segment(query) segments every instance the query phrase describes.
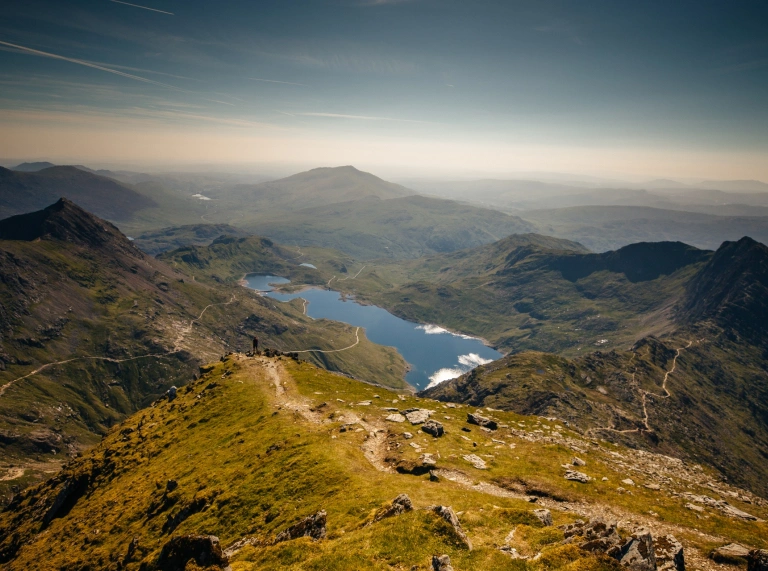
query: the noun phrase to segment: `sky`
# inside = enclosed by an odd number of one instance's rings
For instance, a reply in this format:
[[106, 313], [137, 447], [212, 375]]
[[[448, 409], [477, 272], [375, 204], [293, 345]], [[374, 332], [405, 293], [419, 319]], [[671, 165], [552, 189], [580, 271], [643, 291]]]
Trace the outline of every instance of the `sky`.
[[97, 164], [299, 164], [329, 166], [350, 164], [373, 171], [398, 169], [403, 173], [500, 175], [523, 170], [645, 177], [768, 179], [768, 5], [765, 1], [545, 0], [135, 0], [5, 0], [0, 24], [0, 157]]

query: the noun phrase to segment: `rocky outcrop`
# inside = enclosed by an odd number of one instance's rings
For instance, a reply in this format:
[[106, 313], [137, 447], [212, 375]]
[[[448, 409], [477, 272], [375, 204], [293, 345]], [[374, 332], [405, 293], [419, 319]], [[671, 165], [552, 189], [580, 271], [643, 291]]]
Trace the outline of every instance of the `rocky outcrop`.
[[588, 552], [605, 554], [616, 559], [620, 559], [622, 542], [617, 530], [617, 524], [613, 522], [607, 522], [599, 517], [587, 523], [582, 520], [560, 527], [563, 531], [566, 542], [577, 542], [580, 548]]
[[193, 535], [175, 536], [164, 545], [157, 559], [149, 569], [160, 571], [185, 571], [188, 561], [193, 560], [196, 565], [204, 568], [211, 567], [228, 568], [228, 559], [223, 553], [217, 537], [209, 535]]
[[462, 543], [470, 550], [472, 550], [472, 544], [466, 534], [463, 530], [457, 515], [451, 507], [447, 506], [432, 506], [428, 509], [436, 514], [444, 520], [451, 526]]
[[552, 516], [550, 510], [546, 509], [537, 509], [533, 511], [534, 514], [544, 526], [553, 526], [553, 521]]
[[768, 550], [765, 549], [751, 550], [748, 556], [748, 564], [747, 571], [768, 571]]
[[444, 428], [442, 424], [434, 420], [428, 420], [421, 426], [421, 430], [437, 438], [443, 436], [444, 432]]
[[750, 554], [750, 550], [742, 545], [735, 543], [731, 543], [719, 547], [713, 550], [709, 556], [715, 562], [723, 564], [733, 564], [745, 561]]
[[451, 565], [450, 557], [447, 555], [433, 555], [431, 565], [433, 571], [455, 571]]
[[314, 514], [303, 519], [297, 523], [278, 534], [272, 542], [274, 544], [295, 539], [302, 537], [309, 537], [315, 540], [325, 539], [327, 534], [326, 525], [326, 521], [327, 515], [324, 509]]
[[487, 465], [485, 461], [476, 455], [474, 454], [471, 454], [462, 456], [463, 459], [471, 464], [474, 468], [483, 470], [487, 469]]
[[404, 416], [410, 421], [412, 425], [416, 425], [424, 423], [429, 419], [429, 417], [432, 413], [432, 411], [425, 409], [413, 409], [411, 410], [403, 411]]
[[374, 523], [390, 517], [397, 516], [409, 511], [413, 511], [413, 506], [409, 497], [405, 494], [400, 494], [388, 505], [378, 510], [374, 516], [372, 523]]
[[587, 475], [581, 472], [573, 470], [567, 470], [565, 475], [565, 479], [582, 483], [588, 483], [591, 478]]
[[685, 567], [684, 552], [682, 544], [672, 535], [665, 535], [654, 540], [654, 546], [658, 571], [685, 571]]
[[467, 423], [477, 425], [492, 430], [496, 430], [498, 427], [497, 422], [493, 420], [480, 415], [475, 413], [468, 413], [467, 418]]
[[642, 528], [633, 533], [630, 540], [621, 548], [620, 564], [632, 571], [656, 571], [657, 567], [654, 545], [652, 536], [649, 530]]

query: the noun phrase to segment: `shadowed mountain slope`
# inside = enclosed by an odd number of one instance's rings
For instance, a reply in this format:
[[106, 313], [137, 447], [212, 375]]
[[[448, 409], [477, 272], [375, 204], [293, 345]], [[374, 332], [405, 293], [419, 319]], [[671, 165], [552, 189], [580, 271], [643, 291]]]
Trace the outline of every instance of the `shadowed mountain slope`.
[[56, 166], [33, 172], [16, 172], [11, 170], [0, 168], [0, 217], [32, 211], [47, 206], [62, 196], [81, 205], [87, 210], [105, 218], [118, 221], [128, 219], [141, 209], [148, 208], [155, 204], [152, 199], [115, 180], [88, 172], [72, 166]]

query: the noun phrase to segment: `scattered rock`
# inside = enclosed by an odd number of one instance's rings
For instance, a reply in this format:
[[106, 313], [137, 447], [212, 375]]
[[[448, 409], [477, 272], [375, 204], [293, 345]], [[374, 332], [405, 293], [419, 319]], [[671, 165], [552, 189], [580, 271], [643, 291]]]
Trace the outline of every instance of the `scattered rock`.
[[462, 458], [473, 465], [477, 469], [487, 469], [487, 465], [486, 462], [474, 454], [471, 454], [462, 456]]
[[628, 478], [621, 481], [622, 484], [630, 486], [635, 486], [635, 482], [632, 479]]
[[435, 437], [441, 437], [444, 433], [444, 429], [442, 424], [434, 420], [428, 420], [421, 426], [421, 430]]
[[406, 418], [402, 415], [398, 413], [394, 413], [389, 415], [384, 419], [387, 421], [400, 423], [405, 422]]
[[468, 423], [492, 430], [496, 430], [498, 426], [496, 422], [488, 418], [482, 416], [478, 414], [468, 413], [467, 420]]
[[553, 522], [550, 510], [546, 509], [537, 509], [533, 511], [535, 516], [539, 519], [544, 526], [552, 526]]
[[718, 563], [735, 563], [741, 560], [746, 560], [750, 553], [749, 549], [739, 544], [732, 543], [714, 549], [710, 554], [709, 558]]
[[416, 410], [407, 411], [405, 415], [409, 422], [410, 421], [412, 425], [416, 425], [421, 424], [427, 421], [432, 411], [425, 409], [414, 409]]
[[407, 439], [411, 439], [413, 438], [413, 434], [409, 432], [404, 432], [403, 435], [404, 438]]
[[565, 475], [565, 479], [582, 483], [587, 483], [590, 481], [590, 477], [584, 473], [572, 470], [568, 470]]
[[650, 531], [645, 528], [641, 528], [633, 533], [631, 538], [621, 549], [621, 556], [619, 560], [621, 565], [627, 567], [632, 571], [656, 571], [657, 567], [653, 540]]
[[756, 549], [751, 551], [748, 556], [748, 564], [747, 571], [768, 571], [768, 550], [764, 549]]
[[326, 511], [322, 510], [312, 515], [307, 517], [285, 530], [279, 533], [272, 542], [274, 544], [302, 537], [310, 537], [315, 540], [324, 539], [326, 536], [326, 520], [327, 516]]
[[695, 504], [687, 503], [685, 505], [686, 508], [700, 513], [704, 512], [704, 508]]
[[451, 507], [447, 506], [434, 506], [428, 508], [451, 525], [459, 538], [471, 552], [472, 548], [472, 545], [462, 528], [457, 515]]
[[374, 516], [373, 521], [374, 523], [387, 518], [400, 515], [403, 513], [413, 510], [413, 506], [409, 497], [405, 494], [400, 494], [388, 505], [378, 510]]
[[440, 478], [436, 471], [432, 470], [430, 470], [429, 474], [429, 478], [431, 482], [439, 482]]
[[658, 571], [685, 571], [684, 551], [681, 543], [673, 535], [665, 535], [654, 540], [654, 547]]
[[177, 394], [177, 387], [173, 386], [171, 386], [166, 393], [168, 398], [169, 402], [174, 400], [176, 398]]
[[644, 487], [653, 491], [658, 491], [662, 488], [657, 484], [645, 484]]
[[431, 565], [433, 571], [455, 571], [451, 565], [450, 559], [448, 555], [440, 555], [442, 556], [433, 555]]
[[621, 539], [617, 530], [617, 524], [613, 522], [607, 522], [600, 518], [596, 518], [587, 523], [580, 519], [573, 523], [560, 527], [563, 531], [566, 543], [579, 541], [579, 548], [594, 553], [603, 553], [615, 559], [621, 558]]
[[164, 545], [152, 568], [164, 571], [184, 571], [189, 561], [193, 560], [199, 567], [214, 567], [227, 568], [228, 560], [223, 553], [217, 537], [208, 535], [193, 535], [174, 536]]
[[499, 547], [499, 550], [508, 555], [513, 559], [521, 559], [526, 560], [530, 557], [522, 555], [518, 552], [516, 548], [508, 546], [509, 545], [506, 545]]
[[433, 454], [429, 453], [425, 453], [420, 456], [420, 460], [422, 465], [423, 466], [431, 468], [437, 466], [437, 461]]
[[580, 458], [578, 457], [574, 457], [570, 463], [574, 466], [581, 467], [586, 466], [586, 462]]

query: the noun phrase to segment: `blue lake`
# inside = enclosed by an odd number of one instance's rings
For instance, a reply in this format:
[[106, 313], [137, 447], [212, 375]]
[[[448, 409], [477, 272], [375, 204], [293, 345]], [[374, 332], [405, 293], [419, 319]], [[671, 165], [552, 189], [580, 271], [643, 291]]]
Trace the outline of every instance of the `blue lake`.
[[[479, 339], [451, 333], [435, 325], [421, 325], [403, 320], [376, 306], [359, 304], [353, 301], [341, 299], [339, 292], [319, 289], [310, 289], [295, 293], [287, 294], [276, 292], [270, 284], [276, 285], [290, 283], [287, 279], [274, 276], [248, 275], [245, 280], [250, 288], [266, 293], [268, 297], [281, 301], [302, 298], [308, 300], [307, 313], [312, 318], [325, 318], [364, 328], [368, 339], [377, 344], [395, 347], [411, 367], [405, 379], [418, 389], [425, 389], [430, 385], [459, 376], [477, 366], [500, 358], [502, 354], [483, 344]], [[329, 339], [329, 348], [335, 348], [333, 339]]]

